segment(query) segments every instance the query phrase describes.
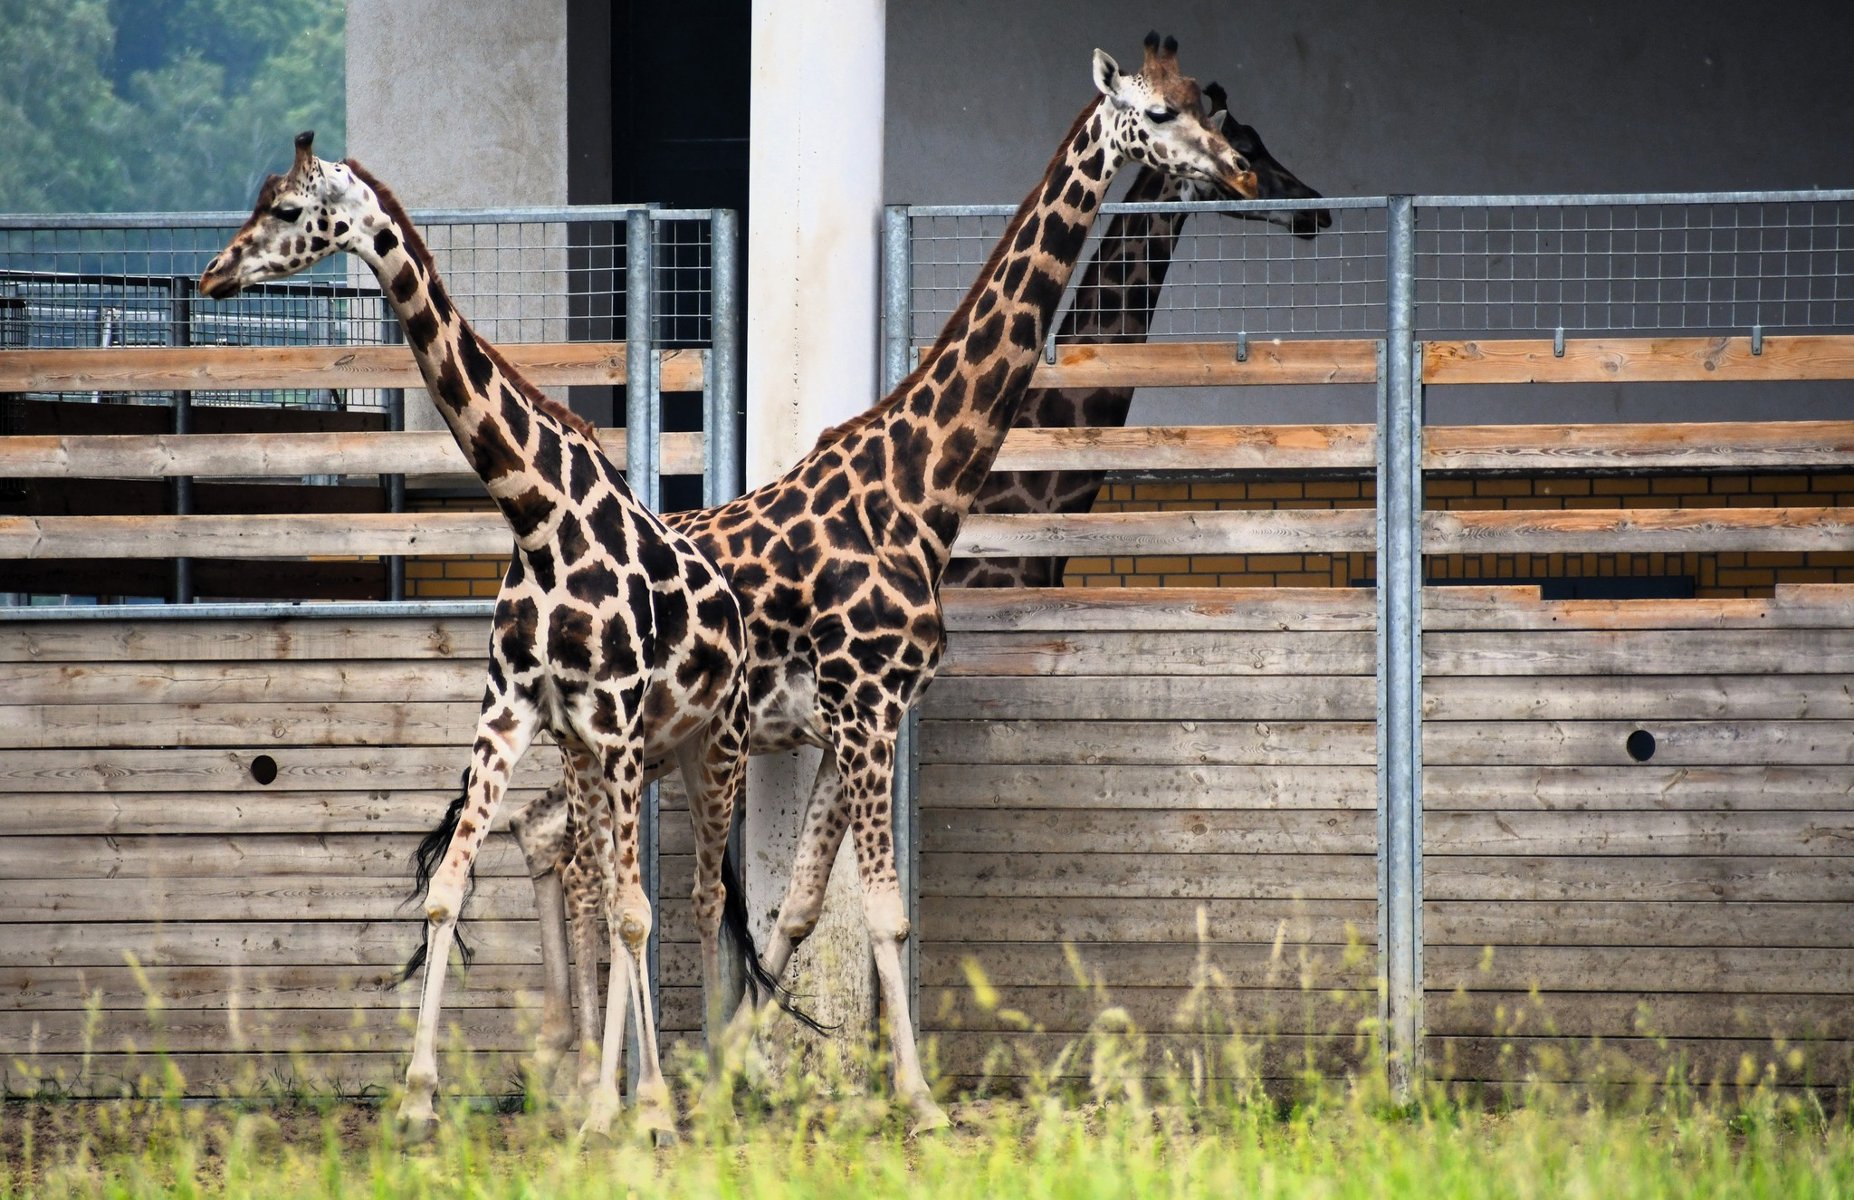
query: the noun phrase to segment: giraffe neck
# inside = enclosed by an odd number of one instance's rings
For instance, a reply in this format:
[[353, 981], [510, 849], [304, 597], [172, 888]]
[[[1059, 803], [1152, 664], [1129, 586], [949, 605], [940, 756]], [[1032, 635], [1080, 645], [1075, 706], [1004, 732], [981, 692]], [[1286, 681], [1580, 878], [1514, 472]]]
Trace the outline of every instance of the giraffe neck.
[[985, 479], [1022, 402], [1058, 304], [1072, 274], [1084, 242], [1122, 157], [1108, 135], [1108, 111], [1098, 99], [1082, 113], [1043, 177], [1020, 206], [972, 288], [916, 371], [891, 396], [886, 418], [898, 481], [896, 501], [911, 509], [940, 542], [939, 564]]
[[606, 477], [623, 493], [624, 484], [599, 453], [596, 435], [584, 420], [543, 396], [456, 310], [418, 233], [391, 194], [371, 179], [364, 179], [378, 201], [373, 211], [360, 215], [354, 251], [375, 273], [387, 302], [401, 322], [414, 357], [437, 409], [472, 467], [526, 550], [545, 543], [567, 508], [566, 479]]
[[[1123, 213], [1115, 216], [1098, 242], [1097, 251], [1076, 287], [1074, 299], [1058, 334], [1058, 341], [1105, 343], [1144, 341], [1148, 331], [1187, 214], [1171, 213]], [[1182, 181], [1150, 168], [1141, 168], [1124, 198], [1127, 203], [1175, 201], [1185, 193]]]

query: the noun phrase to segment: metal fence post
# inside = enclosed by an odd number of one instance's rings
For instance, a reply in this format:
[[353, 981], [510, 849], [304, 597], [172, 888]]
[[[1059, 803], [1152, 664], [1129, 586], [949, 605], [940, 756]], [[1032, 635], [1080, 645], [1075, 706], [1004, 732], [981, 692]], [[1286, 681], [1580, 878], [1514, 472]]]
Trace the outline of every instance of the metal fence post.
[[[184, 347], [192, 344], [192, 299], [193, 279], [176, 275], [170, 282], [170, 307], [171, 345]], [[195, 584], [192, 560], [186, 556], [173, 559], [173, 598], [176, 603], [191, 603], [195, 598]], [[171, 430], [177, 435], [190, 434], [192, 427], [192, 391], [179, 390], [173, 393]], [[173, 512], [180, 516], [190, 515], [194, 510], [193, 479], [187, 476], [177, 476], [172, 479], [170, 489]]]
[[[660, 507], [659, 444], [661, 424], [661, 403], [655, 346], [653, 220], [650, 210], [640, 209], [626, 213], [626, 396], [627, 480], [638, 501], [654, 511]], [[660, 1016], [659, 987], [661, 972], [661, 897], [659, 851], [659, 795], [656, 783], [646, 784], [640, 803], [638, 838], [642, 884], [654, 913], [647, 953], [649, 968], [648, 993], [652, 1011]], [[634, 1096], [641, 1058], [634, 1034], [626, 1033], [631, 1046], [627, 1075]]]
[[[919, 946], [918, 823], [916, 797], [918, 750], [918, 708], [906, 714], [897, 735], [892, 793], [893, 832], [897, 868], [906, 917], [911, 933], [904, 946], [903, 961], [913, 1032], [919, 1039]], [[912, 327], [911, 296], [911, 257], [908, 208], [888, 205], [884, 210], [882, 230], [882, 294], [880, 383], [885, 395], [899, 385], [912, 369], [910, 354]]]
[[1422, 983], [1420, 966], [1421, 870], [1421, 622], [1422, 419], [1417, 388], [1414, 325], [1415, 212], [1411, 196], [1390, 197], [1387, 238], [1387, 337], [1378, 391], [1377, 488], [1378, 753], [1380, 954], [1387, 985], [1385, 1011], [1393, 1087], [1407, 1095], [1420, 1076]]
[[[710, 214], [710, 347], [704, 354], [705, 439], [704, 506], [714, 506], [740, 495], [742, 475], [739, 432], [738, 217], [732, 210], [716, 209]], [[721, 1001], [718, 1010], [724, 1020], [737, 1010], [745, 992], [745, 980], [733, 934], [724, 926], [721, 932]], [[729, 850], [738, 871], [744, 872], [745, 792], [737, 798], [729, 833]], [[716, 1006], [705, 998], [703, 1020], [708, 1044], [714, 1045], [721, 1031], [707, 1028]]]

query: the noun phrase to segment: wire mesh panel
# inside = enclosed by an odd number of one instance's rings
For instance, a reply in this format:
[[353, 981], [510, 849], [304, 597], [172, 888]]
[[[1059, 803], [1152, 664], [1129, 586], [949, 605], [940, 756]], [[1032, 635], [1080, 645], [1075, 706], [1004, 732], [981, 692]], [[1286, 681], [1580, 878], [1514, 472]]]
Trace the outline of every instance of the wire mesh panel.
[[1775, 331], [1848, 332], [1854, 324], [1854, 192], [1742, 199], [1701, 197], [1426, 198], [1418, 201], [1416, 282], [1419, 330], [1432, 335], [1571, 333], [1649, 335]]
[[[1233, 339], [1238, 336], [1372, 336], [1383, 331], [1386, 295], [1384, 203], [1380, 199], [1332, 201], [1108, 204], [1094, 225], [1058, 320], [1057, 341]], [[969, 289], [1014, 212], [1007, 207], [934, 207], [910, 208], [912, 338], [917, 345], [930, 344]], [[1329, 226], [1300, 237], [1283, 228], [1297, 212], [1330, 212]]]

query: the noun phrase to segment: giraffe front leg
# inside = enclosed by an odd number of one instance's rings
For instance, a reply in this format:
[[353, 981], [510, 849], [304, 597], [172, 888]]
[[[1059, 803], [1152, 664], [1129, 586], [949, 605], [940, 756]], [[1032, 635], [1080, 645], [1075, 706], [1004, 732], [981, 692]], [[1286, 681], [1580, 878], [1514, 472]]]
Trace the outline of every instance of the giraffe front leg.
[[892, 796], [892, 775], [895, 743], [893, 733], [877, 732], [868, 735], [859, 770], [845, 770], [844, 790], [851, 818], [850, 832], [858, 866], [866, 924], [877, 969], [883, 1013], [888, 1022], [896, 1093], [912, 1110], [912, 1132], [919, 1134], [949, 1126], [950, 1120], [934, 1098], [921, 1069], [915, 1039], [901, 951], [911, 932], [900, 890], [894, 852]]
[[533, 739], [533, 716], [503, 705], [502, 701], [487, 697], [465, 784], [464, 804], [440, 865], [433, 874], [423, 905], [427, 919], [425, 973], [412, 1056], [406, 1075], [406, 1092], [398, 1112], [399, 1123], [409, 1138], [427, 1137], [435, 1121], [433, 1102], [438, 1082], [436, 1044], [445, 974], [466, 885], [473, 862], [484, 841], [514, 765]]

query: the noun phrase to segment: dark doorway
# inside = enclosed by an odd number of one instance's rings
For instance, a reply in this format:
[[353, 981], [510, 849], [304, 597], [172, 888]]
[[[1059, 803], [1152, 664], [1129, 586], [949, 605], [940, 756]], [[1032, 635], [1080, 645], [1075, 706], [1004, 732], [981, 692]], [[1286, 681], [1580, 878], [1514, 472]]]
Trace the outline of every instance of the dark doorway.
[[[650, 202], [666, 208], [729, 208], [740, 213], [743, 242], [747, 220], [751, 15], [747, 0], [689, 0], [676, 4], [568, 0], [568, 197], [575, 204]], [[704, 292], [709, 262], [705, 223], [660, 223], [656, 289], [659, 307], [658, 335], [663, 345], [705, 345], [710, 338]], [[611, 337], [610, 311], [594, 311], [611, 291], [592, 276], [609, 272], [610, 254], [594, 248], [578, 256], [573, 292], [574, 337]], [[623, 424], [623, 388], [575, 389], [572, 406], [601, 424]], [[702, 416], [699, 397], [665, 397], [664, 431], [700, 429]], [[662, 508], [671, 510], [700, 504], [700, 479], [665, 478]], [[615, 244], [610, 230], [587, 231], [588, 247]], [[741, 296], [745, 295], [744, 248], [740, 261]]]

